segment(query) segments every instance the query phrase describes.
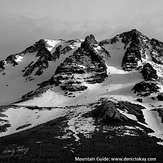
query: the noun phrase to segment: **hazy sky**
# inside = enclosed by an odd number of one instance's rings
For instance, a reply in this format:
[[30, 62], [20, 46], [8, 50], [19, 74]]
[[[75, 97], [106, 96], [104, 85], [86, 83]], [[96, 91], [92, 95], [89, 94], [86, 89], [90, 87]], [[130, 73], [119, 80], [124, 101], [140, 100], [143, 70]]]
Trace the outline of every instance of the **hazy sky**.
[[129, 30], [132, 28], [136, 28], [144, 33], [149, 36], [157, 38], [163, 41], [163, 0], [0, 0], [0, 57], [23, 50], [26, 47], [30, 45], [41, 38], [57, 39], [58, 38], [68, 39], [77, 38], [84, 38], [87, 34], [91, 33], [95, 34], [96, 38], [101, 40], [112, 36], [117, 33]]

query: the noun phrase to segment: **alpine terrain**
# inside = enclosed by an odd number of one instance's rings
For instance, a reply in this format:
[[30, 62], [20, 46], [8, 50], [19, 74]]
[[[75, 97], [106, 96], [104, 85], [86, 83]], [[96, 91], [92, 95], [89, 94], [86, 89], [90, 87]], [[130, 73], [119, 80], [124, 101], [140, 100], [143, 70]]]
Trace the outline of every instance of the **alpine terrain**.
[[110, 159], [110, 161], [132, 161], [131, 159], [143, 159], [147, 161], [154, 161], [161, 162], [163, 159], [163, 61], [163, 42], [153, 38], [149, 38], [134, 28], [133, 30], [119, 34], [113, 37], [101, 41], [97, 40], [93, 34], [86, 36], [84, 40], [77, 39], [73, 40], [64, 40], [60, 39], [56, 40], [42, 39], [36, 42], [31, 46], [19, 53], [10, 55], [6, 58], [0, 61], [0, 162], [20, 162], [24, 161], [29, 162], [70, 162], [87, 160], [92, 158], [92, 161], [107, 161], [103, 159]]

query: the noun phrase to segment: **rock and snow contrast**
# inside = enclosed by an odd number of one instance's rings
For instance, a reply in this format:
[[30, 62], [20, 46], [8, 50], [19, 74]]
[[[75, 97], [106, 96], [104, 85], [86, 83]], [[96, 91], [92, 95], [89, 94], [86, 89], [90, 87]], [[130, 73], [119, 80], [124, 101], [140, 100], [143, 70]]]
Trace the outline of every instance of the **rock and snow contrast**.
[[[110, 39], [106, 39], [98, 42], [92, 34], [88, 36], [83, 40], [54, 40], [42, 39], [37, 42], [20, 53], [10, 55], [5, 59], [0, 61], [0, 151], [3, 159], [7, 158], [13, 150], [16, 153], [20, 145], [23, 149], [28, 149], [32, 158], [33, 155], [32, 150], [36, 148], [37, 144], [44, 146], [47, 142], [55, 145], [50, 141], [55, 141], [57, 147], [61, 142], [64, 150], [77, 155], [84, 155], [88, 153], [96, 154], [101, 151], [93, 153], [95, 147], [95, 143], [99, 144], [99, 151], [102, 147], [101, 153], [106, 150], [104, 154], [112, 153], [116, 152], [123, 156], [123, 152], [116, 147], [118, 143], [120, 148], [126, 146], [126, 156], [129, 151], [133, 152], [139, 150], [138, 143], [141, 148], [140, 150], [146, 150], [145, 146], [151, 149], [146, 151], [148, 155], [154, 148], [160, 151], [157, 153], [161, 157], [160, 153], [163, 152], [163, 72], [163, 42], [155, 39], [151, 39], [135, 29], [119, 34]], [[81, 148], [86, 148], [88, 142], [89, 150], [84, 152]], [[22, 157], [29, 154], [27, 150]], [[62, 159], [57, 155], [56, 160]], [[22, 139], [21, 143], [18, 142], [19, 138]], [[91, 141], [90, 145], [87, 140]], [[51, 150], [51, 145], [48, 146]], [[108, 151], [112, 149], [112, 152]]]

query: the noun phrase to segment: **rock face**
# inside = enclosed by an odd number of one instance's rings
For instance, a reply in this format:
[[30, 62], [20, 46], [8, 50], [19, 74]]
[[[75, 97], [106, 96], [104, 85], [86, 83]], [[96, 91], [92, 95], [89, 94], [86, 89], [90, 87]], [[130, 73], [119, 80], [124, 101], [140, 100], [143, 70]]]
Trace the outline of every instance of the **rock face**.
[[95, 38], [95, 36], [91, 34], [92, 35], [86, 36], [86, 37], [84, 42], [82, 42], [81, 47], [82, 48], [86, 50], [84, 51], [88, 51], [88, 52], [92, 50], [93, 50], [93, 46], [96, 44], [98, 44], [98, 43]]
[[150, 63], [146, 63], [143, 67], [142, 71], [141, 71], [143, 76], [146, 81], [154, 81], [158, 79], [157, 71], [154, 69]]
[[156, 82], [147, 81], [143, 81], [139, 83], [134, 86], [132, 90], [138, 95], [143, 96], [147, 96], [153, 93], [155, 93], [159, 92], [159, 87], [158, 87]]
[[28, 48], [23, 52], [26, 53], [32, 53], [36, 52], [36, 57], [38, 58], [36, 62], [32, 62], [21, 72], [23, 72], [25, 77], [30, 75], [31, 73], [35, 71], [35, 75], [41, 75], [44, 71], [45, 70], [47, 69], [49, 65], [49, 61], [52, 61], [53, 60], [53, 56], [51, 54], [47, 49], [45, 43], [45, 41], [41, 39], [32, 46]]
[[72, 91], [79, 91], [87, 89], [87, 86], [83, 84], [85, 83], [92, 84], [99, 83], [103, 82], [107, 76], [106, 66], [104, 61], [103, 59], [95, 49], [97, 47], [101, 48], [100, 47], [95, 39], [96, 38], [92, 35], [86, 37], [84, 42], [81, 43], [81, 47], [80, 47], [75, 51], [72, 53], [74, 54], [69, 57], [67, 57], [64, 62], [60, 64], [60, 65], [57, 69], [54, 76], [55, 83], [56, 85], [60, 85], [63, 90]]
[[163, 64], [163, 42], [159, 41], [155, 39], [151, 39], [144, 35], [142, 33], [135, 29], [133, 29], [130, 31], [119, 34], [114, 37], [113, 38], [104, 40], [99, 43], [102, 46], [109, 44], [111, 45], [113, 44], [114, 45], [118, 43], [120, 43], [124, 44], [124, 48], [125, 52], [123, 57], [121, 65], [123, 69], [123, 70], [128, 71], [136, 70], [142, 67], [147, 62], [152, 60], [154, 63], [159, 64]]
[[144, 35], [140, 32], [134, 29], [128, 32], [125, 32], [119, 35], [119, 36], [122, 40], [122, 41], [125, 45], [126, 51], [122, 61], [122, 68], [127, 71], [130, 71], [136, 69], [140, 66], [142, 66], [143, 62], [148, 60], [150, 57], [152, 60], [152, 61], [158, 64], [163, 64], [163, 43], [155, 39], [150, 39]]
[[163, 42], [161, 42], [155, 39], [151, 39], [150, 43], [151, 43], [152, 48], [151, 53], [152, 60], [156, 63], [161, 64], [163, 64]]
[[119, 36], [122, 38], [122, 41], [127, 49], [124, 55], [122, 62], [122, 68], [127, 71], [130, 71], [134, 69], [138, 69], [136, 68], [141, 65], [139, 63], [143, 62], [142, 61], [142, 58], [146, 58], [146, 57], [145, 53], [149, 46], [149, 38], [148, 38], [138, 31], [134, 29], [128, 32], [123, 33]]

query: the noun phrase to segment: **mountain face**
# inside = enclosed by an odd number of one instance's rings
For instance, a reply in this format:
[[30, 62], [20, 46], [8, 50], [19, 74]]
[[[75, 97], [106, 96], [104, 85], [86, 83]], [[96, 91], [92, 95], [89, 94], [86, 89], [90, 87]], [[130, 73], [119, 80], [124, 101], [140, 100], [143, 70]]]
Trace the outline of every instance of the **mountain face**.
[[[22, 138], [22, 140], [28, 140], [25, 148], [23, 143], [23, 150], [35, 148], [31, 142], [40, 142], [44, 144], [44, 138], [51, 142], [53, 138], [58, 143], [64, 144], [64, 148], [68, 149], [81, 156], [81, 146], [87, 151], [87, 141], [90, 140], [94, 141], [98, 140], [104, 148], [106, 139], [112, 143], [106, 148], [113, 148], [116, 152], [116, 145], [114, 140], [122, 141], [125, 145], [126, 139], [135, 146], [126, 149], [126, 153], [137, 150], [136, 142], [138, 141], [144, 151], [144, 141], [151, 150], [155, 146], [161, 153], [163, 149], [161, 145], [163, 138], [162, 112], [163, 104], [163, 42], [155, 39], [151, 39], [135, 29], [119, 34], [110, 39], [106, 39], [98, 42], [93, 34], [86, 36], [84, 40], [54, 40], [42, 39], [32, 45], [19, 53], [10, 55], [5, 59], [0, 61], [0, 136], [6, 140], [12, 140], [6, 144], [0, 143], [0, 151], [2, 155], [7, 152], [7, 148], [16, 151], [18, 147], [11, 147], [17, 137]], [[148, 150], [148, 154], [154, 151]], [[33, 132], [35, 136], [31, 136]], [[47, 133], [48, 137], [44, 137]], [[25, 135], [31, 135], [30, 137]]]

